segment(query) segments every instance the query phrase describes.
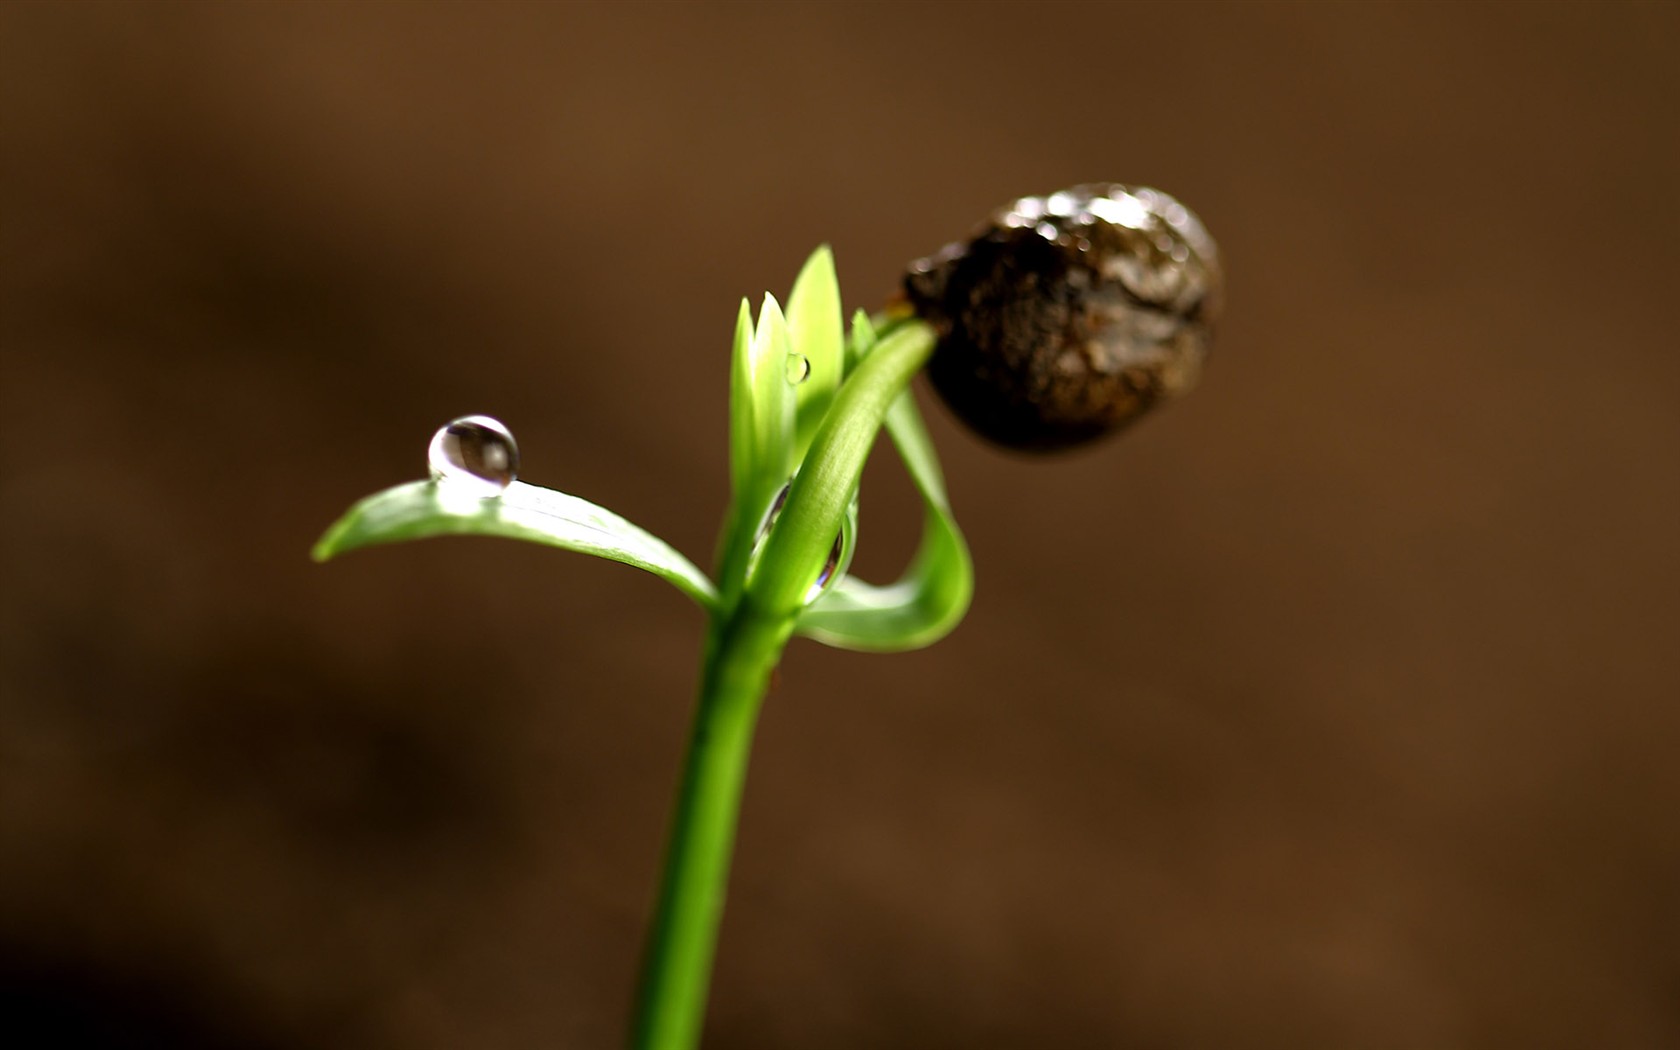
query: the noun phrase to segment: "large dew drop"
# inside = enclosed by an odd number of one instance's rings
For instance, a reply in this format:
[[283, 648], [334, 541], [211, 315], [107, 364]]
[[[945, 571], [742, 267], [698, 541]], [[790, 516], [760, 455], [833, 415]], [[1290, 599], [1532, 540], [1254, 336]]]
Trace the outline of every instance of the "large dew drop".
[[428, 462], [432, 478], [453, 493], [484, 499], [500, 496], [516, 478], [519, 462], [517, 445], [510, 431], [499, 420], [483, 415], [472, 415], [455, 419], [436, 431], [428, 448]]

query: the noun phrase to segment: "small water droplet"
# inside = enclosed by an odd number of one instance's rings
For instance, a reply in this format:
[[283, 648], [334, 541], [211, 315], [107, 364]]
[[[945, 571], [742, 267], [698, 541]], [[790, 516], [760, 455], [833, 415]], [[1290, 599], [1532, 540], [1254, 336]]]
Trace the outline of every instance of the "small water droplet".
[[808, 358], [798, 353], [789, 353], [785, 360], [785, 373], [787, 381], [791, 384], [797, 385], [804, 382], [810, 374], [810, 363]]
[[767, 512], [758, 534], [760, 540], [765, 539], [789, 496], [791, 489], [791, 481], [782, 486], [773, 500]]
[[[844, 567], [848, 561], [847, 529], [843, 528], [836, 537], [819, 575], [804, 597], [804, 603], [808, 605], [822, 595], [844, 571]], [[788, 498], [791, 488], [791, 481], [782, 487], [772, 501], [759, 528], [749, 564], [754, 566], [776, 521]]]
[[754, 572], [767, 541], [770, 532], [789, 495], [791, 488], [791, 480], [781, 487], [771, 502], [760, 522], [749, 557], [747, 572], [749, 576]]
[[837, 535], [823, 567], [818, 577], [806, 594], [804, 601], [807, 606], [823, 594], [839, 575], [839, 570], [844, 551], [844, 534]]
[[510, 431], [499, 420], [483, 415], [471, 415], [455, 419], [436, 431], [428, 448], [428, 463], [433, 481], [450, 486], [450, 491], [485, 499], [493, 498], [502, 494], [516, 478], [519, 462], [517, 445]]

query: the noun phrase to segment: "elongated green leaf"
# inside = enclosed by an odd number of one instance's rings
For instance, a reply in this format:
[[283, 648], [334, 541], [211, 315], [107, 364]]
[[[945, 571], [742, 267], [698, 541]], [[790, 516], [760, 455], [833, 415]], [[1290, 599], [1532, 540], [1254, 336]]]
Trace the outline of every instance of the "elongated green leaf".
[[860, 309], [853, 313], [850, 334], [844, 349], [844, 374], [848, 376], [878, 339], [876, 330], [869, 315]]
[[453, 497], [446, 483], [418, 481], [385, 490], [359, 501], [325, 533], [312, 552], [315, 559], [321, 562], [358, 547], [445, 535], [497, 536], [554, 546], [632, 565], [664, 578], [709, 611], [716, 604], [716, 589], [705, 574], [663, 541], [616, 514], [576, 496], [520, 482], [513, 483], [500, 497], [485, 500]]
[[749, 302], [743, 297], [739, 308], [732, 350], [730, 381], [730, 451], [732, 491], [740, 494], [745, 488], [754, 468], [754, 419], [752, 399], [752, 363], [753, 327]]
[[797, 404], [794, 455], [795, 463], [802, 459], [842, 377], [843, 367], [843, 324], [839, 286], [831, 250], [825, 244], [810, 255], [796, 280], [788, 301], [787, 316], [791, 350], [806, 361], [805, 377], [796, 387]]
[[787, 324], [776, 298], [767, 294], [761, 306], [750, 353], [751, 367], [751, 397], [754, 425], [754, 482], [782, 484], [790, 476], [794, 462], [792, 449], [795, 403], [794, 385], [788, 379], [788, 358], [791, 351]]

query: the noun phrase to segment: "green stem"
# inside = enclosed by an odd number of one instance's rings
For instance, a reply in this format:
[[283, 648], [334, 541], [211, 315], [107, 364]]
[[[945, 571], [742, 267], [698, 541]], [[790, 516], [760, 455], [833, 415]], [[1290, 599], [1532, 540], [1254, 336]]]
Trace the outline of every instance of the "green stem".
[[713, 622], [697, 710], [676, 810], [657, 911], [648, 945], [632, 1040], [634, 1050], [688, 1050], [699, 1045], [718, 927], [723, 908], [738, 812], [757, 716], [771, 674], [790, 635], [793, 620], [759, 614], [751, 601], [742, 601], [728, 618]]
[[[936, 336], [925, 323], [909, 322], [884, 335], [837, 392], [794, 482], [775, 529], [767, 537], [752, 579], [730, 582], [734, 573], [745, 574], [743, 557], [725, 558], [724, 604], [713, 616], [697, 705], [655, 919], [649, 941], [631, 1041], [634, 1050], [692, 1050], [699, 1044], [719, 923], [722, 914], [738, 812], [756, 720], [771, 675], [795, 627], [807, 591], [821, 569], [886, 412], [931, 354]], [[737, 512], [732, 550], [739, 556], [755, 539]]]

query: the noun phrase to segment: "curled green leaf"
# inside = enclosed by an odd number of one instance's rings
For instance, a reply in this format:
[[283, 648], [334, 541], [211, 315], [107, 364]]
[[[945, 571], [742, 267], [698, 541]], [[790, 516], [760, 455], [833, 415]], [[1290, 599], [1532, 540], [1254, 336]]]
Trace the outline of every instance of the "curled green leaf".
[[758, 607], [770, 615], [797, 616], [804, 607], [803, 598], [817, 578], [857, 487], [866, 457], [889, 409], [932, 351], [935, 337], [931, 327], [917, 321], [895, 328], [879, 341], [840, 387], [793, 482], [776, 527], [766, 539], [764, 552], [748, 588]]
[[457, 499], [448, 490], [448, 483], [417, 481], [376, 493], [356, 503], [319, 540], [311, 553], [321, 562], [359, 547], [446, 535], [499, 536], [558, 547], [635, 566], [667, 580], [709, 612], [716, 606], [717, 590], [705, 574], [668, 544], [618, 515], [579, 497], [516, 481], [499, 497], [488, 499]]
[[[836, 647], [875, 652], [903, 651], [927, 646], [948, 634], [965, 616], [973, 591], [973, 567], [966, 543], [950, 509], [935, 450], [908, 389], [900, 394], [886, 414], [884, 424], [924, 501], [924, 525], [918, 549], [904, 575], [892, 585], [874, 586], [851, 576], [842, 577], [825, 596], [801, 613], [797, 633]], [[853, 345], [860, 357], [868, 353], [875, 336], [867, 318], [859, 316], [853, 324]]]

